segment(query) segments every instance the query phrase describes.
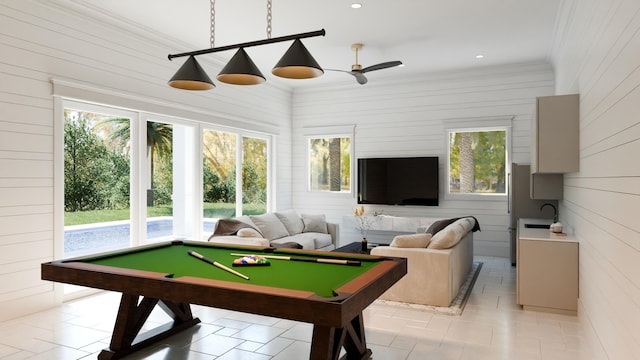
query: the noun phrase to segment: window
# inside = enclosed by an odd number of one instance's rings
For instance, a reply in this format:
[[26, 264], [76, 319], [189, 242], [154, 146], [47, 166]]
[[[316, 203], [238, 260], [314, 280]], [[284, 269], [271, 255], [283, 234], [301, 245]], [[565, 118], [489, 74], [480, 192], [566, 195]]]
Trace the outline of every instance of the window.
[[79, 106], [72, 108], [67, 106], [64, 110], [64, 217], [65, 227], [63, 256], [68, 257], [116, 249], [129, 246], [131, 242], [130, 213], [131, 127], [136, 115], [115, 109]]
[[216, 219], [248, 215], [262, 214], [268, 211], [268, 164], [269, 138], [255, 134], [242, 134], [237, 131], [209, 129], [204, 128], [202, 134], [203, 162], [203, 225], [206, 234], [210, 234]]
[[205, 227], [208, 220], [212, 222], [217, 218], [226, 218], [235, 217], [236, 213], [236, 179], [237, 157], [238, 152], [237, 145], [238, 140], [236, 134], [227, 132], [205, 129], [203, 133], [203, 215], [205, 219]]
[[448, 192], [452, 194], [506, 194], [507, 148], [508, 133], [506, 128], [494, 128], [490, 129], [474, 129], [448, 130], [448, 174], [449, 182]]
[[253, 214], [267, 213], [268, 165], [267, 157], [268, 151], [268, 140], [261, 138], [242, 136], [242, 215]]
[[351, 192], [351, 136], [340, 136], [314, 137], [309, 137], [308, 141], [309, 161], [309, 191], [316, 191], [343, 192]]

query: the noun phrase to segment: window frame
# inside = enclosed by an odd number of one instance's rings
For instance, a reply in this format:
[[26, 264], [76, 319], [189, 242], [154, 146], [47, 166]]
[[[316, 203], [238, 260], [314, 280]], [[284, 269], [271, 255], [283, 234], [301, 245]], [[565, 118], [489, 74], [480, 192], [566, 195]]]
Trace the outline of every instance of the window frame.
[[[461, 126], [453, 126], [445, 129], [445, 143], [446, 161], [444, 175], [444, 198], [450, 200], [477, 200], [502, 198], [506, 198], [509, 193], [508, 174], [510, 166], [511, 150], [511, 117], [507, 122], [499, 119], [484, 121], [486, 124], [472, 122], [470, 124], [468, 120]], [[487, 132], [490, 131], [505, 131], [505, 193], [467, 193], [451, 192], [450, 186], [451, 158], [450, 143], [451, 133], [456, 132]]]

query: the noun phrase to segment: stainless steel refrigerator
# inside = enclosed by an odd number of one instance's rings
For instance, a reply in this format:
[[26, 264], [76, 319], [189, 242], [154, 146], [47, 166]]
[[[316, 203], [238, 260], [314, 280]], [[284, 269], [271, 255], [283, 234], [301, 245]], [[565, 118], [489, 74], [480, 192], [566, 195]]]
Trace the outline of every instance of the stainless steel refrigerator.
[[553, 204], [557, 210], [558, 204], [558, 200], [534, 200], [530, 198], [530, 165], [512, 163], [509, 178], [510, 185], [509, 190], [509, 202], [508, 209], [510, 217], [510, 225], [509, 229], [510, 235], [510, 256], [512, 265], [516, 266], [516, 250], [517, 222], [519, 218], [530, 218], [553, 219], [554, 215], [553, 209], [547, 205], [541, 212], [541, 206], [546, 203]]

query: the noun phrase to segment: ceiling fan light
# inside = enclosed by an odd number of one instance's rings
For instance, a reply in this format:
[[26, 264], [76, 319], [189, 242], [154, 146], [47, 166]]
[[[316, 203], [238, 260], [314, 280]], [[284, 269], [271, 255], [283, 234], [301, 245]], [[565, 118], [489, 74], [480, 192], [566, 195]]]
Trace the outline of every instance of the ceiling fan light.
[[223, 69], [222, 69], [217, 77], [218, 80], [225, 83], [237, 85], [254, 85], [264, 83], [266, 80], [264, 76], [253, 61], [251, 59], [243, 48], [239, 48], [239, 49]]
[[215, 85], [197, 61], [194, 56], [190, 56], [169, 81], [168, 84], [172, 87], [185, 90], [207, 90], [215, 88]]
[[306, 79], [318, 77], [323, 75], [324, 71], [309, 52], [304, 45], [299, 39], [296, 39], [272, 70], [272, 74], [280, 77], [294, 79]]

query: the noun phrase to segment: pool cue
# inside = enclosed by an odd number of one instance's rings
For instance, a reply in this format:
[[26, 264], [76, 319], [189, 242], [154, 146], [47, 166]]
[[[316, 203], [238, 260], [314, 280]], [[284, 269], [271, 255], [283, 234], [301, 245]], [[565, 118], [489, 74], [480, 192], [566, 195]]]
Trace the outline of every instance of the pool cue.
[[234, 253], [229, 254], [235, 256], [260, 256], [269, 259], [283, 260], [292, 261], [301, 261], [308, 262], [325, 263], [336, 264], [340, 265], [361, 266], [361, 262], [356, 260], [335, 259], [325, 258], [313, 258], [295, 257], [289, 256], [267, 255], [243, 254]]
[[224, 265], [210, 259], [209, 259], [198, 253], [190, 250], [188, 253], [190, 255], [201, 260], [217, 267], [231, 273], [247, 280], [249, 280], [249, 277], [238, 272]]

